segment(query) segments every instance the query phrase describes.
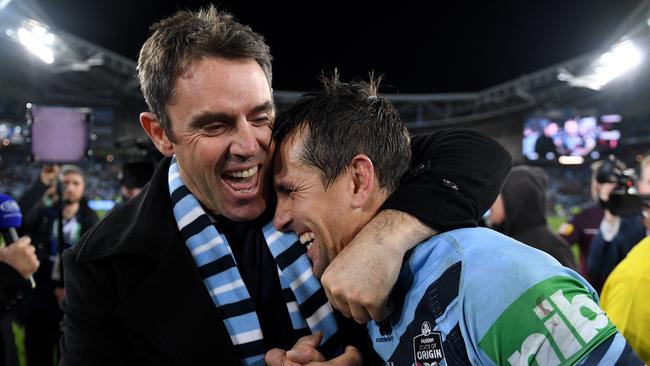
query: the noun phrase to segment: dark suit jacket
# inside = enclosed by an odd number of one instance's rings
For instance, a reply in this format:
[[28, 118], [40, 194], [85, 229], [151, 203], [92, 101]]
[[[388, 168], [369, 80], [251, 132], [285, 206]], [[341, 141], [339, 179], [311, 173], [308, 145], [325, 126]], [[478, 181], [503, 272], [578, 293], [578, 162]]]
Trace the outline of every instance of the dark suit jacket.
[[83, 237], [77, 245], [64, 253], [64, 267], [66, 282], [66, 297], [64, 304], [66, 330], [61, 342], [61, 365], [99, 364], [114, 365], [166, 365], [239, 364], [228, 334], [200, 277], [194, 261], [182, 240], [172, 213], [167, 183], [168, 159], [158, 167], [149, 186], [138, 196], [110, 214]]

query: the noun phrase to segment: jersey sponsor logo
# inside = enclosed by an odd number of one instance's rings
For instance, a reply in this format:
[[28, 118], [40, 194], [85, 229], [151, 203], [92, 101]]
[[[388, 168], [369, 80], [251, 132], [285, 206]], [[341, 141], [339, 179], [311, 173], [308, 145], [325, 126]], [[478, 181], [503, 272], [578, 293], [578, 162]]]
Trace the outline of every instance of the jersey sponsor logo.
[[441, 333], [437, 331], [432, 331], [431, 325], [428, 321], [424, 321], [421, 326], [421, 334], [414, 337], [413, 342], [414, 357], [416, 366], [438, 366], [444, 359], [444, 353], [442, 345], [442, 340]]
[[392, 342], [394, 338], [391, 334], [390, 336], [386, 336], [378, 337], [375, 339], [375, 342], [379, 343]]
[[495, 363], [507, 365], [551, 365], [570, 364], [580, 359], [617, 331], [585, 287], [577, 280], [569, 277], [557, 276], [546, 280], [534, 286], [523, 294], [505, 310], [480, 341], [480, 346]]

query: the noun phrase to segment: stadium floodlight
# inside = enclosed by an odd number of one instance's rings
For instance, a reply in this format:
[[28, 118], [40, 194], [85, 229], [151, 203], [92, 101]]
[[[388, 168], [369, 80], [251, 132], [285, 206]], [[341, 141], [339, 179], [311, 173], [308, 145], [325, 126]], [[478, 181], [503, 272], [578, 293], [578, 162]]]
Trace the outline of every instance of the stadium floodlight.
[[11, 3], [12, 0], [0, 0], [0, 10], [1, 10]]
[[16, 32], [17, 36], [19, 42], [43, 61], [48, 64], [54, 63], [54, 54], [51, 46], [55, 43], [55, 38], [54, 34], [50, 33], [46, 27], [40, 23], [34, 20], [29, 20], [23, 22]]
[[643, 58], [641, 52], [630, 39], [614, 45], [609, 51], [602, 54], [596, 62], [595, 69], [595, 76], [596, 80], [602, 87], [611, 81], [640, 64]]
[[573, 86], [584, 87], [596, 90], [600, 90], [604, 86], [613, 80], [639, 65], [643, 59], [642, 51], [630, 40], [624, 40], [614, 45], [606, 52], [601, 55], [594, 63], [592, 67], [593, 72], [579, 76], [574, 76], [562, 68], [557, 76], [560, 81], [566, 81]]

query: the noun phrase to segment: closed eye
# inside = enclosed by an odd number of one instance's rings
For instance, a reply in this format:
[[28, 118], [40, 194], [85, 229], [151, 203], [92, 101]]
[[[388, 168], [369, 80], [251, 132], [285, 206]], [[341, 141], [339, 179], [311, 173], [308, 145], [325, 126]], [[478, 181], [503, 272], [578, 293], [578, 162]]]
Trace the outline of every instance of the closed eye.
[[214, 135], [222, 133], [228, 129], [229, 125], [225, 123], [221, 122], [211, 122], [201, 126], [201, 130], [206, 133], [212, 135]]
[[271, 118], [269, 116], [265, 115], [264, 116], [258, 117], [255, 118], [250, 121], [252, 125], [259, 127], [271, 124], [272, 122]]
[[284, 196], [289, 195], [294, 192], [294, 189], [291, 187], [286, 186], [281, 184], [277, 184], [275, 188], [277, 194], [280, 195]]

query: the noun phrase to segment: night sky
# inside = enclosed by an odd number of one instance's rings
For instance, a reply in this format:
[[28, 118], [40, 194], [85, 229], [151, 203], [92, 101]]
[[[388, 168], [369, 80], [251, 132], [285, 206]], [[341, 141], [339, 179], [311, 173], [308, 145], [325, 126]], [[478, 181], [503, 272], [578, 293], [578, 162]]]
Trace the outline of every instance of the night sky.
[[[265, 36], [274, 56], [274, 89], [279, 90], [307, 90], [316, 86], [316, 77], [322, 70], [331, 71], [337, 66], [346, 79], [366, 75], [371, 70], [386, 76], [384, 84], [389, 86], [388, 92], [416, 93], [467, 92], [483, 89], [597, 49], [642, 0], [552, 0], [392, 2], [388, 5], [349, 0], [345, 2], [279, 1], [275, 2], [221, 1], [215, 2], [220, 8], [229, 10], [240, 20]], [[148, 28], [152, 23], [181, 9], [196, 9], [208, 1], [80, 0], [36, 0], [55, 26], [134, 60], [140, 47], [148, 35]]]

